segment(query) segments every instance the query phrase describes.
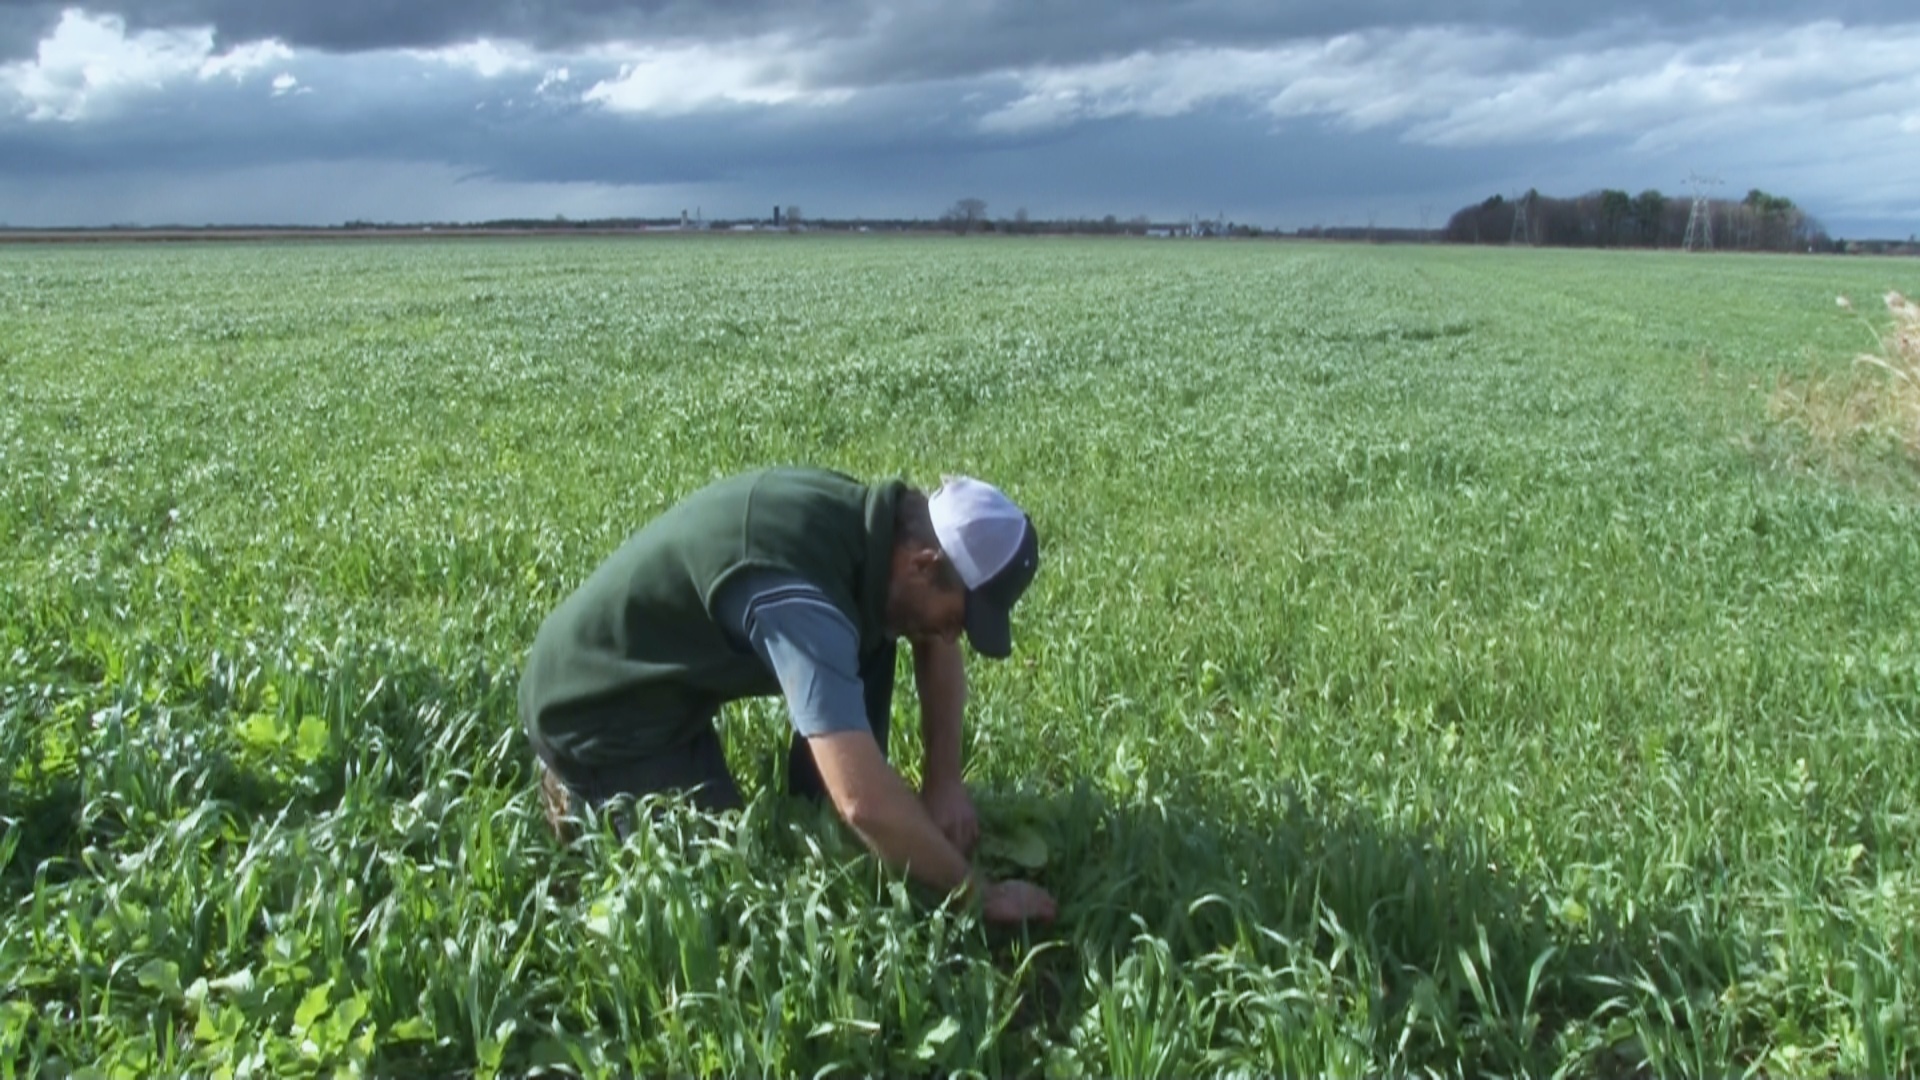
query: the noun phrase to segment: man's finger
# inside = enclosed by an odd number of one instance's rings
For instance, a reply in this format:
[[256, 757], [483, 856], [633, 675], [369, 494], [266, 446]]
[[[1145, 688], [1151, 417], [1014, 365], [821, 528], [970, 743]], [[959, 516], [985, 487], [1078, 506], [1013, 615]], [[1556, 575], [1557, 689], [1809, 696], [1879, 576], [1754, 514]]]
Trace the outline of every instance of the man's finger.
[[968, 828], [968, 823], [963, 819], [954, 819], [943, 823], [943, 830], [955, 847], [961, 850], [963, 854], [968, 852], [976, 839], [975, 833]]

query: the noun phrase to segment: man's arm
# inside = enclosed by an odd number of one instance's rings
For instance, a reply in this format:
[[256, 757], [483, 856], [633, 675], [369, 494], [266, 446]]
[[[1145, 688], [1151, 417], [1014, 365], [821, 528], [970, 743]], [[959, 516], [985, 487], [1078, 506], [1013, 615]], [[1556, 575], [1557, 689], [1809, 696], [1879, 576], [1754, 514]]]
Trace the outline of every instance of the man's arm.
[[967, 694], [964, 658], [956, 640], [924, 639], [912, 641], [916, 688], [920, 702], [924, 760], [921, 798], [936, 827], [964, 854], [971, 851], [978, 838], [978, 817], [962, 781], [962, 721]]
[[970, 890], [984, 883], [974, 878], [969, 863], [934, 823], [917, 797], [881, 754], [872, 733], [848, 731], [814, 736], [807, 739], [824, 785], [839, 815], [885, 863], [932, 887], [948, 892], [966, 885]]
[[1045, 890], [1025, 881], [990, 882], [973, 872], [964, 856], [950, 844], [905, 783], [882, 756], [870, 732], [841, 732], [810, 737], [809, 742], [824, 785], [841, 817], [885, 863], [923, 883], [946, 892], [960, 891], [965, 899], [979, 901], [987, 918], [1000, 922], [1051, 921], [1057, 913], [1056, 901]]
[[924, 756], [923, 779], [926, 787], [950, 784], [958, 787], [962, 781], [962, 758], [961, 745], [962, 719], [967, 696], [967, 687], [963, 655], [957, 641], [930, 639], [912, 641], [915, 682], [920, 705]]
[[[807, 739], [819, 775], [838, 814], [883, 862], [934, 888], [978, 896], [988, 918], [1004, 921], [1053, 918], [1053, 899], [1037, 887], [1016, 880], [991, 884], [973, 875], [964, 853], [953, 846], [922, 803], [884, 757], [865, 716], [862, 686], [857, 676], [857, 636], [851, 624], [818, 590], [794, 579], [752, 576], [724, 590], [716, 606], [722, 627], [766, 661], [782, 687], [796, 734]], [[953, 759], [957, 789], [958, 747], [955, 741]]]
[[[855, 803], [868, 810], [874, 803], [899, 809], [896, 792], [906, 792], [914, 822], [932, 826], [945, 852], [930, 850], [916, 840], [917, 828], [903, 834], [904, 849], [880, 853], [899, 866], [911, 861], [949, 868], [948, 854], [960, 860], [961, 872], [978, 831], [974, 811], [960, 782], [959, 717], [965, 694], [963, 659], [954, 643], [914, 644], [916, 675], [923, 700], [932, 702], [927, 718], [928, 779], [918, 800], [886, 761], [865, 715], [864, 690], [857, 673], [858, 636], [851, 622], [814, 585], [786, 576], [750, 575], [724, 589], [716, 604], [722, 627], [751, 647], [767, 664], [784, 691], [795, 732], [813, 747], [817, 766], [822, 738], [858, 734], [871, 746], [884, 776], [848, 765], [846, 777], [857, 786]], [[845, 813], [843, 792], [835, 792], [835, 805]], [[942, 881], [953, 876], [938, 869], [929, 871]]]

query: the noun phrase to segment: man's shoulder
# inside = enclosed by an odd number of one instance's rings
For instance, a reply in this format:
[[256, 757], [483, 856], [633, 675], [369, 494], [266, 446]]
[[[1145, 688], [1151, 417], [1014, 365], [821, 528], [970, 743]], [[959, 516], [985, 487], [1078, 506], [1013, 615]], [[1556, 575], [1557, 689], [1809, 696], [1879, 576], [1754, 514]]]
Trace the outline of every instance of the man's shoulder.
[[727, 580], [715, 594], [715, 611], [725, 625], [744, 629], [751, 619], [765, 611], [820, 609], [843, 621], [847, 618], [821, 586], [792, 571], [748, 566]]
[[862, 496], [873, 484], [844, 471], [817, 466], [784, 465], [767, 467], [742, 475], [741, 479], [748, 484], [757, 497], [771, 494], [775, 496], [788, 495], [805, 497], [825, 495], [844, 498]]
[[825, 590], [792, 573], [756, 569], [746, 571], [726, 583], [716, 599], [715, 616], [723, 630], [742, 647], [755, 647], [756, 643], [780, 641], [789, 652], [814, 658], [851, 656], [859, 650], [859, 632], [852, 618], [829, 598]]
[[801, 575], [788, 570], [749, 566], [732, 576], [719, 591], [718, 596], [746, 607], [769, 601], [792, 597], [825, 599], [827, 594], [819, 585]]

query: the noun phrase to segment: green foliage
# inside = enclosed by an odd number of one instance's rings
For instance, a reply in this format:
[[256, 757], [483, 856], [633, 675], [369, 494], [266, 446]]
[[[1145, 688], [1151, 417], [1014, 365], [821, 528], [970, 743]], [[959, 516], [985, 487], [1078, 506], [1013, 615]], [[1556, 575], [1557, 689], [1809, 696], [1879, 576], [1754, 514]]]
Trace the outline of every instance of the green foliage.
[[[1882, 290], [1884, 267], [1845, 263], [1313, 246], [653, 238], [647, 240], [0, 249], [0, 1075], [1406, 1075], [1898, 1075], [1918, 1068], [1920, 766], [1920, 514], [1906, 496], [1774, 469], [1750, 450], [1773, 371], [1858, 351], [1832, 296]], [[1033, 876], [1062, 901], [1057, 924], [1008, 933], [891, 879], [825, 814], [766, 793], [785, 735], [777, 702], [731, 707], [722, 723], [750, 808], [718, 822], [672, 806], [623, 846], [598, 827], [559, 850], [546, 832], [514, 709], [517, 665], [540, 619], [636, 525], [713, 476], [772, 461], [822, 462], [868, 476], [968, 471], [1008, 486], [1040, 522], [1047, 565], [1017, 617], [1015, 659], [973, 664], [967, 759], [992, 870]], [[896, 723], [894, 757], [914, 770], [914, 723]]]

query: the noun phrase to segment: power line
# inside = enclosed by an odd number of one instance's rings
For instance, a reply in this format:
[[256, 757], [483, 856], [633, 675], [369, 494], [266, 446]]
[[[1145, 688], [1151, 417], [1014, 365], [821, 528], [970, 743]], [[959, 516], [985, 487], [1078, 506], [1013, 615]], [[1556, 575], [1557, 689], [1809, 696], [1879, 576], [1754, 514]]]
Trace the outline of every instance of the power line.
[[1688, 182], [1693, 192], [1692, 207], [1683, 242], [1683, 251], [1695, 251], [1697, 242], [1701, 250], [1711, 250], [1713, 246], [1712, 229], [1711, 190], [1723, 182], [1716, 176], [1703, 176], [1696, 172], [1690, 172]]

